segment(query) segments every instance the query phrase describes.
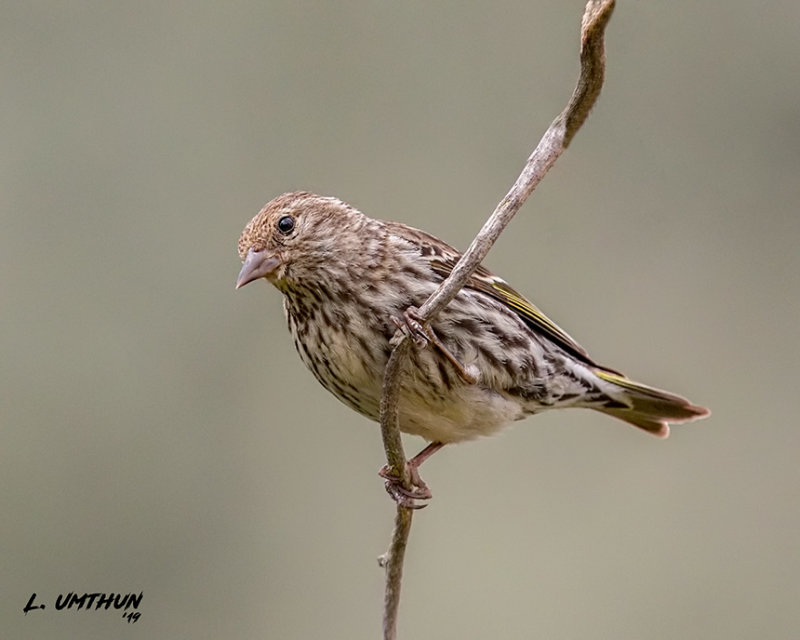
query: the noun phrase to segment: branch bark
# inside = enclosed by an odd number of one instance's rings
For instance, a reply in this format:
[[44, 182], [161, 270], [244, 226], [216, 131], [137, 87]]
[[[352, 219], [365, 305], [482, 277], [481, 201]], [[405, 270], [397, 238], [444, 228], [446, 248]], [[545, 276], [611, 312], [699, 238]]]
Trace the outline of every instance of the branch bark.
[[[526, 162], [520, 175], [479, 232], [450, 274], [420, 308], [418, 314], [422, 322], [428, 323], [456, 296], [522, 205], [566, 148], [587, 117], [599, 94], [603, 83], [605, 67], [604, 33], [615, 4], [615, 0], [589, 0], [586, 5], [581, 28], [580, 74], [572, 95], [565, 109], [555, 118]], [[381, 429], [388, 467], [398, 476], [402, 477], [404, 486], [411, 489], [404, 451], [400, 437], [398, 411], [402, 370], [407, 359], [410, 342], [403, 332], [399, 331], [392, 340], [393, 349], [384, 373], [381, 407]], [[397, 618], [404, 556], [412, 520], [413, 509], [398, 504], [395, 525], [389, 550], [381, 562], [386, 571], [383, 630], [384, 640], [395, 640], [397, 636]]]

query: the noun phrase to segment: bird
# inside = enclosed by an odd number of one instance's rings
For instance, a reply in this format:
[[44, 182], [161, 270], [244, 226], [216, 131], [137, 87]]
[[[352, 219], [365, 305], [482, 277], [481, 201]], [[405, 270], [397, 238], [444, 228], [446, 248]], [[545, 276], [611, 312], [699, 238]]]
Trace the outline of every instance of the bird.
[[242, 265], [235, 288], [264, 278], [281, 292], [288, 328], [299, 356], [321, 385], [351, 409], [378, 422], [384, 369], [392, 350], [392, 339], [399, 327], [412, 335], [415, 344], [400, 381], [399, 430], [422, 437], [430, 444], [407, 463], [413, 486], [404, 486], [384, 467], [380, 474], [393, 484], [390, 492], [396, 500], [427, 500], [431, 492], [419, 476], [418, 466], [445, 445], [491, 435], [511, 423], [548, 410], [568, 408], [588, 408], [623, 421], [659, 438], [669, 436], [669, 423], [682, 423], [708, 416], [710, 411], [674, 394], [632, 380], [616, 370], [599, 364], [573, 339], [512, 286], [480, 264], [454, 299], [428, 323], [421, 322], [416, 312], [456, 265], [462, 254], [439, 238], [401, 223], [371, 218], [342, 200], [305, 191], [283, 193], [266, 204], [246, 225], [237, 244]]

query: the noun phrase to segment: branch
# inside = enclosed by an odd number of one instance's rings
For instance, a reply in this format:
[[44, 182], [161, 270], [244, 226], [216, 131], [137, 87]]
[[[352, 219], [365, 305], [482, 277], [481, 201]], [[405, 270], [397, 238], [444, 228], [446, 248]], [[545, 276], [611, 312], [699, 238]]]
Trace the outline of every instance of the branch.
[[[603, 83], [605, 66], [604, 32], [615, 4], [614, 0], [588, 0], [582, 20], [580, 63], [580, 73], [575, 89], [565, 109], [553, 121], [528, 159], [520, 175], [465, 252], [450, 274], [420, 308], [418, 314], [422, 322], [429, 323], [459, 292], [522, 205], [566, 148], [586, 119], [600, 92]], [[388, 467], [403, 479], [404, 487], [411, 489], [399, 428], [398, 410], [400, 390], [400, 377], [410, 346], [406, 333], [398, 331], [392, 340], [393, 350], [384, 373], [380, 421]], [[380, 563], [386, 568], [386, 585], [384, 605], [384, 640], [396, 639], [396, 626], [404, 555], [412, 519], [412, 509], [398, 504], [395, 528], [389, 550]]]
[[404, 557], [411, 526], [414, 509], [402, 507], [398, 503], [391, 546], [388, 552], [379, 558], [379, 565], [386, 569], [386, 582], [384, 598], [383, 633], [384, 640], [396, 640], [397, 634], [397, 621], [400, 597]]
[[384, 371], [384, 375], [380, 408], [380, 420], [383, 442], [388, 466], [393, 475], [403, 479], [403, 486], [410, 488], [410, 480], [406, 464], [406, 459], [400, 435], [398, 409], [400, 390], [400, 375], [411, 344], [399, 330], [391, 342], [394, 346]]
[[603, 35], [614, 5], [614, 0], [590, 0], [587, 4], [582, 22], [581, 47], [581, 71], [578, 81], [568, 105], [551, 124], [527, 161], [519, 177], [472, 242], [450, 274], [419, 310], [422, 320], [429, 321], [455, 297], [484, 258], [502, 232], [570, 142], [584, 121], [599, 95], [604, 77], [605, 59]]

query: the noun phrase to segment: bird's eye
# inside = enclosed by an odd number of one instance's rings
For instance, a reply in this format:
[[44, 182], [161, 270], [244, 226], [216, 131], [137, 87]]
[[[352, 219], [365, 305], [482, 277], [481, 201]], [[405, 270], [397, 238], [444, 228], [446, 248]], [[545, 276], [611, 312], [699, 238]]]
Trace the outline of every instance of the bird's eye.
[[283, 234], [288, 234], [293, 230], [295, 226], [295, 222], [292, 217], [287, 215], [282, 217], [278, 220], [277, 227], [279, 231]]

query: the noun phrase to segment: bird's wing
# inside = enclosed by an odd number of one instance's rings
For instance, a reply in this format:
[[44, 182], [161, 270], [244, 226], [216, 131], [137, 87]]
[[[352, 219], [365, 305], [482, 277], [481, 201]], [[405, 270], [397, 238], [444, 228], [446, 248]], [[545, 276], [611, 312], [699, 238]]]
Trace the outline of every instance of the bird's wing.
[[[517, 314], [531, 330], [545, 336], [565, 351], [590, 366], [606, 369], [593, 361], [583, 347], [544, 314], [528, 300], [502, 279], [492, 273], [480, 264], [464, 286], [488, 295]], [[429, 257], [429, 263], [433, 271], [446, 278], [455, 266], [461, 255], [454, 250], [452, 252], [439, 250]]]
[[[514, 312], [533, 331], [545, 337], [578, 360], [592, 367], [620, 375], [617, 371], [598, 364], [589, 356], [586, 350], [521, 294], [501, 278], [493, 274], [480, 264], [467, 281], [465, 287], [484, 293]], [[419, 255], [427, 262], [432, 270], [443, 278], [448, 277], [461, 257], [460, 252], [448, 244], [426, 232], [396, 223], [387, 223], [392, 232], [410, 242], [419, 251]]]

